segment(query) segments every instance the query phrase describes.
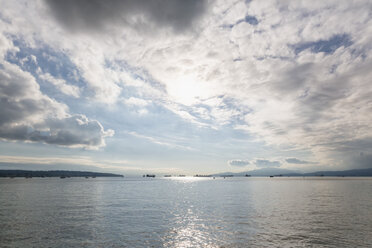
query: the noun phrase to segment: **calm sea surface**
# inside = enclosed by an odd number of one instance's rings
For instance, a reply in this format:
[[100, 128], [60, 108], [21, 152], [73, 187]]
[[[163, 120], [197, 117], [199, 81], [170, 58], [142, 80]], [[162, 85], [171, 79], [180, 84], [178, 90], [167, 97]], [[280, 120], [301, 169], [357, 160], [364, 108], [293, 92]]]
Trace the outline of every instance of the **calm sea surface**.
[[0, 247], [240, 247], [372, 247], [372, 178], [215, 178], [187, 178], [100, 178], [90, 179], [80, 178], [0, 179]]

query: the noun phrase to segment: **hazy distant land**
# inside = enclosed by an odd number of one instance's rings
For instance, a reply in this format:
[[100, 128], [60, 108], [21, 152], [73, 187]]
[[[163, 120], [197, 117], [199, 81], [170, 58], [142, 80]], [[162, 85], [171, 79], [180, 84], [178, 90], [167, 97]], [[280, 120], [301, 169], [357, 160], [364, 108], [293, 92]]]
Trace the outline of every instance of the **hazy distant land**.
[[0, 170], [0, 177], [123, 177], [123, 175], [108, 173], [91, 172], [85, 171], [67, 171], [63, 170], [45, 171], [19, 170]]
[[[200, 177], [242, 177], [246, 176], [259, 177], [273, 176], [276, 177], [280, 176], [287, 177], [309, 177], [316, 176], [339, 177], [372, 177], [372, 168], [364, 169], [359, 169], [339, 171], [319, 171], [308, 173], [302, 173], [285, 169], [273, 168], [266, 168], [262, 169], [235, 173], [231, 172], [227, 172], [207, 175], [194, 175]], [[106, 173], [83, 171], [77, 171], [57, 170], [45, 171], [39, 170], [35, 171], [31, 170], [0, 170], [0, 177], [67, 177], [124, 177], [123, 175], [110, 173]], [[170, 178], [170, 175], [165, 176]], [[161, 175], [158, 176], [162, 177]]]
[[266, 168], [262, 169], [243, 172], [236, 173], [228, 172], [215, 174], [212, 176], [227, 176], [225, 175], [234, 176], [247, 176], [245, 175], [254, 176], [298, 176], [302, 177], [315, 176], [335, 176], [358, 177], [367, 177], [372, 176], [372, 168], [337, 171], [319, 171], [307, 173], [303, 173], [289, 170], [285, 169], [273, 168]]

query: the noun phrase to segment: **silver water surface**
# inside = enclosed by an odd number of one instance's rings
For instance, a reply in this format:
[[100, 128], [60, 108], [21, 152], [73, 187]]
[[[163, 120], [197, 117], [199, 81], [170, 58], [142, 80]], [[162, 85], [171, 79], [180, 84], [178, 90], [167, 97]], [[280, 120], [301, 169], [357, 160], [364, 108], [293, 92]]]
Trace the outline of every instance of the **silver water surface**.
[[0, 247], [372, 247], [372, 180], [367, 178], [231, 178], [227, 179], [197, 178], [179, 178], [133, 179], [102, 178], [88, 179], [80, 178], [0, 179]]

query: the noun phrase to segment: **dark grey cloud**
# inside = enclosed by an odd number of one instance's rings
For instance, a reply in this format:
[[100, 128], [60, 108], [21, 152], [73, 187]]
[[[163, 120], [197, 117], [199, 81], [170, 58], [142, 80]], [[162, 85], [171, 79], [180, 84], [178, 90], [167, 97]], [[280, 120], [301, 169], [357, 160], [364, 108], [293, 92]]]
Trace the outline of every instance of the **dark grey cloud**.
[[232, 160], [228, 161], [228, 164], [231, 166], [243, 167], [249, 165], [250, 163], [249, 161], [236, 159], [237, 160]]
[[286, 162], [292, 164], [313, 164], [313, 162], [309, 162], [309, 161], [302, 160], [295, 158], [290, 158], [286, 159]]
[[104, 130], [101, 124], [97, 121], [88, 119], [83, 115], [75, 115], [67, 118], [57, 119], [48, 119], [44, 122], [34, 125], [30, 124], [16, 125], [13, 124], [0, 126], [0, 139], [24, 141], [40, 142], [50, 144], [54, 144], [64, 146], [76, 146], [92, 148], [99, 147], [105, 144], [104, 141], [104, 137], [111, 136], [112, 133]]
[[372, 153], [368, 153], [360, 152], [358, 156], [354, 156], [351, 161], [352, 161], [352, 167], [357, 168], [372, 168]]
[[[353, 169], [372, 168], [372, 136], [368, 136], [361, 138], [357, 138], [350, 140], [345, 140], [336, 142], [332, 142], [321, 144], [326, 147], [331, 147], [329, 151], [333, 158], [335, 158], [340, 161], [344, 161], [344, 169], [349, 169], [349, 168]], [[362, 127], [356, 127], [356, 129], [365, 129]]]
[[261, 160], [259, 159], [255, 161], [256, 166], [259, 167], [279, 167], [281, 165], [279, 161], [262, 160]]
[[32, 141], [43, 142], [50, 144], [54, 144], [66, 146], [71, 146], [98, 147], [104, 145], [104, 137], [112, 135], [104, 130], [101, 124], [97, 121], [93, 120], [89, 120], [86, 116], [82, 115], [75, 115], [67, 118], [57, 119], [50, 119], [46, 120], [45, 124], [47, 128], [48, 128], [46, 132], [36, 130], [29, 133], [27, 139]]
[[40, 92], [38, 84], [30, 74], [21, 70], [15, 65], [4, 63], [0, 68], [0, 101], [1, 105], [0, 112], [0, 139], [10, 140], [40, 142], [66, 146], [77, 146], [91, 148], [96, 148], [104, 145], [104, 138], [113, 135], [113, 130], [105, 131], [101, 124], [97, 121], [89, 119], [83, 115], [71, 115], [67, 113], [67, 108], [64, 104], [59, 103]]
[[181, 32], [191, 28], [196, 21], [201, 17], [206, 10], [207, 4], [207, 0], [107, 0], [103, 1], [99, 0], [67, 0], [63, 1], [57, 0], [44, 0], [50, 8], [53, 14], [62, 25], [72, 31], [103, 30], [115, 26], [130, 26], [139, 29], [170, 27], [176, 32]]
[[27, 119], [31, 119], [36, 116], [42, 115], [49, 110], [59, 112], [56, 102], [49, 98], [41, 95], [38, 84], [36, 83], [31, 75], [20, 70], [15, 66], [8, 64], [2, 64], [0, 71], [0, 100], [1, 104], [0, 113], [0, 126], [7, 125], [13, 123], [18, 123], [23, 120]]

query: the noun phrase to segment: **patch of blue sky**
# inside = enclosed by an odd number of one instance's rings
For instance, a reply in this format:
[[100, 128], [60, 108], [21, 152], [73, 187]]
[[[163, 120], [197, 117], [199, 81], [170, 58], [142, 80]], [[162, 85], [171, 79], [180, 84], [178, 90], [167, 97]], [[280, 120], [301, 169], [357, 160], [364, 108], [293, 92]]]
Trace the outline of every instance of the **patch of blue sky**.
[[236, 24], [225, 24], [220, 26], [223, 28], [228, 29], [232, 29], [235, 25]]
[[367, 53], [368, 55], [368, 50], [369, 50], [368, 48], [360, 47], [354, 47], [350, 49], [350, 53], [353, 59], [354, 58], [361, 58], [363, 62], [364, 61], [366, 60], [368, 56]]
[[43, 73], [48, 73], [54, 77], [65, 80], [69, 84], [78, 86], [80, 88], [85, 86], [85, 83], [76, 67], [69, 58], [68, 56], [45, 45], [42, 45], [36, 48], [30, 47], [20, 39], [13, 39], [13, 44], [20, 49], [15, 53], [7, 52], [5, 59], [9, 62], [18, 65], [21, 69], [30, 73], [36, 78], [42, 92], [58, 100], [68, 97], [55, 90], [54, 86], [38, 78], [38, 68], [40, 68]]
[[[53, 49], [46, 45], [42, 45], [36, 48], [29, 47], [22, 40], [17, 39], [13, 40], [14, 45], [18, 47], [20, 51], [13, 55], [9, 53], [7, 54], [6, 59], [10, 62], [19, 65], [23, 69], [27, 69], [31, 74], [35, 75], [38, 65], [42, 70], [44, 72], [48, 72], [53, 76], [58, 78], [62, 78], [70, 81], [78, 86], [83, 86], [84, 83], [80, 80], [76, 80], [81, 78], [79, 72], [68, 56], [61, 52], [53, 50]], [[26, 58], [30, 58], [32, 55], [36, 57], [37, 61], [36, 65], [32, 60], [28, 59], [22, 66], [21, 60]]]
[[136, 86], [128, 85], [124, 85], [121, 90], [120, 97], [127, 99], [131, 98], [129, 97], [133, 97], [140, 98], [146, 100], [146, 98], [142, 97], [144, 95], [141, 92], [141, 88], [140, 88]]
[[[169, 123], [167, 118], [162, 125], [163, 132], [157, 128], [156, 124], [145, 130], [135, 132], [141, 136], [132, 135], [130, 132], [123, 132], [118, 136], [114, 136], [115, 142], [111, 143], [111, 139], [107, 139], [107, 152], [117, 156], [123, 156], [123, 158], [138, 158], [139, 155], [144, 156], [143, 159], [156, 161], [160, 159], [165, 160], [170, 160], [182, 158], [181, 160], [188, 159], [186, 160], [194, 159], [199, 160], [204, 163], [212, 158], [221, 160], [224, 165], [226, 157], [240, 157], [239, 154], [248, 154], [244, 157], [252, 156], [252, 154], [258, 154], [264, 143], [255, 142], [247, 138], [248, 134], [240, 130], [226, 129], [217, 130], [206, 128], [198, 128], [180, 119], [176, 120], [172, 119]], [[136, 149], [136, 147], [141, 147], [141, 149]], [[146, 137], [152, 138], [152, 141]]]
[[299, 54], [301, 52], [305, 50], [309, 50], [313, 53], [318, 53], [322, 52], [326, 54], [332, 54], [339, 48], [343, 46], [344, 48], [351, 46], [353, 43], [351, 38], [350, 35], [346, 34], [339, 34], [332, 36], [330, 39], [326, 40], [321, 40], [309, 42], [304, 42], [293, 45], [291, 45], [295, 53], [295, 54]]
[[132, 66], [129, 64], [124, 60], [115, 60], [111, 61], [109, 60], [105, 60], [105, 67], [111, 69], [115, 70], [124, 71], [128, 73], [134, 80], [139, 80], [147, 83], [153, 87], [165, 92], [165, 86], [161, 84], [152, 78], [152, 76], [145, 69], [137, 67]]
[[253, 56], [256, 60], [263, 61], [267, 59], [276, 60], [292, 61], [290, 57], [282, 56], [269, 55], [265, 55], [263, 56]]
[[[244, 123], [244, 115], [248, 114], [252, 110], [244, 108], [236, 104], [233, 100], [220, 95], [222, 100], [221, 109], [236, 111], [237, 115], [229, 119], [229, 123], [221, 126], [216, 130], [211, 127], [216, 123], [214, 119], [206, 119], [198, 112], [197, 108], [203, 108], [208, 116], [213, 107], [203, 104], [198, 104], [191, 107], [180, 105], [178, 110], [185, 111], [195, 118], [196, 121], [207, 125], [201, 126], [187, 119], [185, 119], [165, 106], [165, 103], [154, 101], [145, 106], [134, 106], [123, 102], [109, 108], [103, 106], [93, 106], [87, 105], [84, 110], [90, 114], [90, 116], [100, 121], [105, 128], [109, 128], [115, 130], [115, 139], [121, 139], [128, 140], [127, 136], [132, 132], [148, 137], [156, 137], [160, 139], [160, 144], [167, 137], [172, 137], [167, 139], [165, 143], [174, 144], [174, 150], [183, 150], [179, 147], [198, 147], [198, 143], [207, 142], [215, 143], [222, 139], [226, 141], [231, 138], [242, 140], [243, 143], [251, 137], [248, 133], [240, 130], [234, 129], [235, 125]], [[136, 88], [124, 87], [123, 91], [123, 95], [127, 97], [136, 96]], [[143, 138], [139, 137], [131, 137], [131, 144], [136, 146], [143, 143]], [[145, 113], [140, 113], [141, 108], [147, 109]], [[153, 146], [160, 146], [154, 142]], [[167, 146], [168, 150], [173, 146]]]
[[[248, 137], [248, 134], [242, 135], [242, 131], [233, 129], [229, 127], [222, 127], [222, 129], [216, 130], [207, 125], [205, 126], [200, 126], [185, 119], [160, 104], [154, 104], [148, 107], [147, 106], [148, 113], [143, 115], [139, 115], [124, 106], [121, 110], [115, 110], [116, 114], [114, 115], [107, 112], [107, 118], [110, 118], [111, 120], [107, 127], [114, 129], [116, 133], [115, 137], [120, 137], [125, 138], [128, 132], [135, 132], [142, 135], [152, 137], [156, 136], [160, 138], [169, 137], [176, 143], [175, 149], [179, 149], [180, 146], [191, 147], [198, 147], [198, 143], [206, 142], [215, 143], [222, 139], [226, 141], [232, 136], [238, 138]], [[190, 111], [192, 109], [185, 109], [185, 111], [196, 117], [198, 121], [202, 122], [203, 120], [199, 119], [197, 115]]]
[[130, 105], [123, 103], [108, 108], [104, 105], [90, 106], [89, 105], [85, 106], [85, 111], [92, 113], [92, 116], [97, 119], [107, 128], [111, 128], [116, 132], [115, 136], [120, 135], [120, 132], [128, 132], [149, 133], [147, 132], [164, 133], [171, 132], [173, 127], [179, 126], [182, 121], [182, 118], [159, 104], [153, 104], [146, 106], [146, 113], [140, 113], [140, 107]]
[[247, 23], [248, 23], [253, 26], [255, 26], [259, 24], [259, 23], [258, 19], [255, 16], [247, 15], [242, 19], [240, 19], [233, 24], [228, 24], [222, 25], [222, 28], [228, 28], [230, 29], [234, 27], [234, 26], [244, 22]]
[[243, 124], [245, 123], [244, 118], [247, 115], [253, 112], [253, 109], [250, 108], [246, 106], [242, 106], [242, 105], [238, 103], [236, 99], [228, 97], [224, 97], [223, 100], [223, 105], [220, 106], [221, 109], [230, 110], [236, 113], [230, 117], [229, 121], [229, 125], [232, 126]]
[[236, 24], [238, 24], [244, 22], [248, 23], [254, 26], [257, 25], [258, 25], [259, 21], [258, 20], [255, 16], [254, 16], [249, 15], [245, 16], [245, 18], [237, 21]]

